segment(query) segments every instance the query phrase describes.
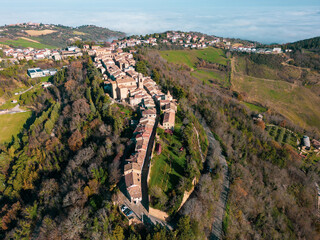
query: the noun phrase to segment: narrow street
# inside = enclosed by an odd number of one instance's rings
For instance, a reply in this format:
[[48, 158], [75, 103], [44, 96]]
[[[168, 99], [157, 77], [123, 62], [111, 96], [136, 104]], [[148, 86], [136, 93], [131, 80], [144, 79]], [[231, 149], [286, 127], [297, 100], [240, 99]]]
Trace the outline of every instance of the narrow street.
[[141, 183], [142, 191], [142, 204], [148, 212], [149, 210], [149, 204], [148, 185], [147, 180], [150, 169], [149, 169], [151, 158], [153, 148], [155, 139], [156, 131], [158, 125], [159, 119], [159, 112], [157, 109], [157, 115], [153, 129], [151, 136], [149, 141], [147, 150], [146, 155], [142, 169]]

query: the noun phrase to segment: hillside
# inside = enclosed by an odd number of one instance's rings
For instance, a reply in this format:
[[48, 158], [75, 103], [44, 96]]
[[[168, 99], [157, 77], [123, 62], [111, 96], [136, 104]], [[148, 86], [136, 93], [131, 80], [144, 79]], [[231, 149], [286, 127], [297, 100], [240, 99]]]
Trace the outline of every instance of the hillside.
[[178, 64], [186, 68], [190, 73], [190, 74], [206, 84], [210, 86], [214, 84], [220, 85], [224, 87], [229, 87], [228, 66], [228, 61], [223, 50], [217, 48], [209, 47], [209, 48], [198, 50], [191, 50], [187, 49], [183, 50], [178, 50], [160, 51], [161, 56], [165, 59], [170, 63]]
[[58, 48], [65, 47], [69, 44], [78, 40], [83, 41], [95, 41], [100, 42], [111, 41], [114, 39], [120, 38], [125, 36], [125, 34], [121, 32], [113, 31], [106, 28], [99, 27], [92, 25], [88, 25], [77, 27], [71, 27], [59, 25], [52, 25], [42, 24], [34, 26], [30, 26], [26, 24], [20, 25], [10, 26], [4, 26], [0, 27], [0, 44], [10, 45], [16, 47], [23, 47], [46, 48]]
[[291, 43], [284, 45], [291, 49], [295, 50], [306, 49], [313, 51], [319, 51], [320, 49], [320, 37], [316, 37], [308, 39], [307, 39]]
[[246, 101], [259, 103], [273, 111], [282, 114], [293, 122], [305, 128], [315, 127], [320, 131], [320, 107], [318, 103], [320, 100], [319, 94], [320, 78], [320, 74], [313, 70], [296, 67], [284, 63], [285, 59], [280, 56], [267, 56], [263, 55], [257, 56], [245, 56], [235, 55], [232, 60], [232, 90], [240, 93], [242, 98]]
[[[163, 52], [149, 51], [143, 53], [140, 58], [147, 62], [151, 72], [156, 69], [160, 74], [159, 84], [167, 89], [182, 88], [188, 102], [194, 110], [199, 111], [223, 147], [223, 153], [227, 158], [230, 170], [230, 189], [227, 206], [227, 211], [223, 223], [224, 239], [319, 239], [319, 226], [316, 215], [316, 190], [314, 182], [319, 180], [319, 156], [305, 159], [299, 155], [295, 149], [287, 143], [294, 145], [294, 134], [282, 127], [273, 127], [269, 124], [266, 132], [263, 125], [255, 124], [251, 117], [252, 112], [233, 96], [233, 92], [212, 85], [202, 84], [201, 80], [191, 75], [189, 69], [183, 69], [180, 65], [172, 64], [162, 57]], [[213, 221], [212, 217], [217, 209], [217, 195], [221, 186], [221, 166], [215, 157], [212, 163], [213, 168], [211, 173], [203, 173], [194, 193], [178, 214], [190, 216], [192, 223], [196, 226], [194, 230], [201, 236], [205, 235], [209, 238]], [[232, 77], [232, 85], [236, 78], [248, 82], [246, 90], [249, 96], [251, 88], [273, 93], [267, 90], [270, 84], [276, 92], [277, 90], [278, 104], [292, 96], [281, 89], [288, 85], [292, 88], [287, 74], [283, 78], [280, 71], [270, 71], [269, 79], [267, 78], [260, 80], [268, 72], [266, 66], [256, 69], [258, 65], [253, 65], [251, 72], [244, 72], [243, 79], [239, 72], [247, 69], [241, 68], [241, 62], [234, 65], [238, 69], [234, 71], [236, 76]], [[264, 115], [266, 123], [277, 121], [286, 124], [285, 118], [268, 111]], [[259, 82], [255, 85], [250, 84], [257, 78]], [[299, 136], [304, 134], [304, 130], [300, 129]], [[302, 86], [296, 93], [307, 87]], [[317, 103], [311, 102], [306, 108]], [[312, 90], [303, 94], [312, 94]], [[291, 107], [297, 103], [291, 101]], [[271, 97], [265, 96], [266, 100]]]

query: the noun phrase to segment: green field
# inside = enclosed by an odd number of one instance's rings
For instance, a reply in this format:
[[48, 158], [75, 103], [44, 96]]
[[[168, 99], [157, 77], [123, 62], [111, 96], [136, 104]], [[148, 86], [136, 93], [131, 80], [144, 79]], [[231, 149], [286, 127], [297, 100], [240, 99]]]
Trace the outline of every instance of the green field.
[[202, 59], [208, 62], [212, 63], [216, 63], [224, 65], [227, 65], [227, 59], [222, 49], [220, 49], [209, 47], [209, 48], [198, 50], [178, 50], [160, 51], [161, 56], [169, 62], [172, 63], [180, 64], [184, 64], [191, 68], [196, 68], [195, 64], [197, 63], [199, 59]]
[[260, 113], [268, 111], [267, 110], [267, 108], [251, 103], [247, 102], [243, 102], [243, 104], [247, 106], [251, 111], [255, 111]]
[[21, 130], [23, 126], [31, 115], [31, 112], [22, 112], [24, 113], [20, 113], [10, 114], [0, 115], [0, 133], [1, 131], [0, 138], [0, 143], [9, 142], [12, 138], [12, 136], [16, 136]]
[[40, 43], [33, 42], [23, 39], [19, 39], [15, 40], [10, 40], [0, 41], [1, 44], [10, 45], [14, 46], [15, 47], [21, 47], [25, 48], [30, 47], [38, 49], [45, 49], [43, 48], [53, 49], [57, 48], [56, 46], [48, 45]]

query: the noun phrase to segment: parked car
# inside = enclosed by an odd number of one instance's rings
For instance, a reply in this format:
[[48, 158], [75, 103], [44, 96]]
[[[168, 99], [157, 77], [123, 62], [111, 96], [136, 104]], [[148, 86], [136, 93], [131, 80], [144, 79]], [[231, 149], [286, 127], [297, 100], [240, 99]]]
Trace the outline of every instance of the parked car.
[[125, 205], [122, 205], [121, 208], [122, 213], [123, 212], [129, 208]]
[[128, 217], [132, 215], [134, 213], [130, 210], [128, 211], [126, 211], [125, 215]]

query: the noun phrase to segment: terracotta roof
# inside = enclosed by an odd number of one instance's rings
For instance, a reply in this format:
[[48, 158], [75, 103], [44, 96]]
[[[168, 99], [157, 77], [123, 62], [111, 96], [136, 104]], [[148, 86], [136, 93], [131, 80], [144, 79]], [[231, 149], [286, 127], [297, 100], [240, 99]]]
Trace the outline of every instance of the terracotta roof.
[[126, 173], [126, 172], [131, 170], [134, 171], [134, 170], [136, 171], [140, 171], [141, 173], [141, 165], [135, 162], [130, 163], [126, 164], [124, 166], [124, 173]]
[[155, 108], [151, 108], [151, 109], [144, 110], [142, 113], [143, 117], [145, 115], [153, 114], [156, 114], [156, 109]]
[[175, 121], [175, 113], [173, 112], [167, 112], [164, 114], [164, 118], [163, 123], [169, 123], [173, 125], [174, 125]]

